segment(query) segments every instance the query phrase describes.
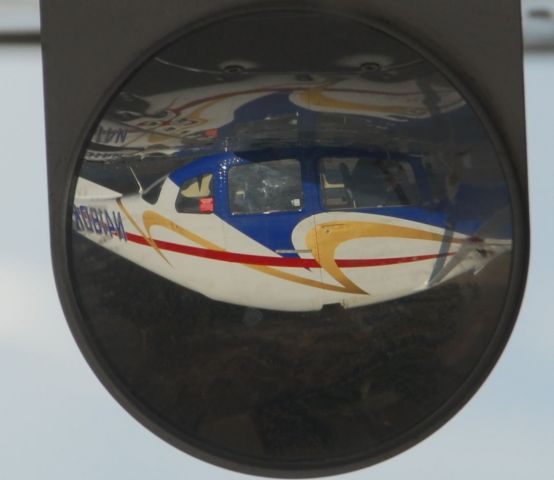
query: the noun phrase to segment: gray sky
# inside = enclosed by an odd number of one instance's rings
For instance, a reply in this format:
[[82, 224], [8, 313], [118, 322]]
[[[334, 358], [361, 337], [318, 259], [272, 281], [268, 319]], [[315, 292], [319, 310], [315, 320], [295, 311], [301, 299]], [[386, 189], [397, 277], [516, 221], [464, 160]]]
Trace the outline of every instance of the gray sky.
[[38, 30], [40, 21], [39, 16], [38, 0], [0, 0], [0, 32], [27, 31]]
[[[50, 268], [48, 235], [40, 49], [32, 47], [0, 47], [0, 94], [4, 108], [0, 120], [0, 142], [4, 150], [4, 160], [0, 162], [0, 201], [4, 226], [0, 241], [0, 376], [2, 383], [0, 398], [0, 478], [13, 479], [165, 479], [198, 478], [223, 479], [248, 478], [206, 464], [184, 454], [160, 440], [130, 417], [105, 391], [81, 356], [70, 334], [59, 306]], [[346, 479], [483, 479], [498, 478], [504, 480], [527, 478], [542, 480], [552, 479], [554, 470], [554, 326], [551, 301], [554, 265], [551, 243], [554, 233], [551, 208], [554, 203], [552, 152], [554, 97], [551, 90], [554, 80], [554, 54], [532, 54], [526, 58], [526, 68], [530, 188], [531, 193], [532, 253], [528, 287], [520, 317], [505, 353], [482, 389], [457, 416], [436, 433], [412, 449], [379, 465], [340, 477]]]

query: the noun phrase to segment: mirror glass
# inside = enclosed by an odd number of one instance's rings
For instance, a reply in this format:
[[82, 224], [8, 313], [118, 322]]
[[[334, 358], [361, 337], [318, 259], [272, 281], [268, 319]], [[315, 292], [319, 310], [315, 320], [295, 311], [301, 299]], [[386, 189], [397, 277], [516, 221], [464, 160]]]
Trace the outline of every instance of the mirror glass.
[[104, 372], [135, 415], [145, 417], [177, 446], [211, 461], [246, 471], [298, 474], [353, 469], [397, 453], [442, 425], [481, 383], [496, 356], [489, 354], [495, 333], [512, 328], [502, 313], [510, 280], [514, 231], [509, 173], [492, 130], [465, 90], [424, 54], [389, 33], [341, 16], [307, 12], [274, 12], [233, 17], [190, 31], [145, 60], [107, 102], [90, 135], [76, 175], [73, 203], [68, 208], [72, 249], [70, 256], [76, 295], [83, 312], [81, 325]]

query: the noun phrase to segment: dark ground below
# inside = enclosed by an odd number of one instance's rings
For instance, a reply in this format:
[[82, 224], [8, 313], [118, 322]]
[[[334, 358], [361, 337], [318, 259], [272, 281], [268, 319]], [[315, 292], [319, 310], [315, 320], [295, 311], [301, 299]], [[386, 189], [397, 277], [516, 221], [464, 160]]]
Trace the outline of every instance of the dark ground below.
[[181, 438], [204, 449], [247, 462], [267, 462], [277, 465], [312, 461], [331, 464], [377, 453], [385, 445], [393, 445], [451, 398], [472, 372], [498, 325], [509, 273], [510, 256], [499, 257], [477, 276], [468, 275], [427, 291], [387, 303], [347, 310], [338, 309], [306, 313], [290, 313], [251, 309], [214, 301], [161, 278], [79, 237], [74, 235], [73, 261], [77, 282], [76, 288], [88, 322], [82, 327], [92, 336], [95, 348], [126, 388], [133, 401], [168, 423]]

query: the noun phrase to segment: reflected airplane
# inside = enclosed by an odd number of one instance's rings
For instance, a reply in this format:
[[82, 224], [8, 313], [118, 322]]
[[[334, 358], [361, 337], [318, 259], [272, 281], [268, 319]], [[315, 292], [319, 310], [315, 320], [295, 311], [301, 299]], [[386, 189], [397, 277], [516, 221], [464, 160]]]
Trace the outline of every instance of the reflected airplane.
[[73, 208], [73, 227], [76, 232], [109, 250], [167, 279], [216, 300], [252, 307], [285, 311], [317, 311], [328, 304], [349, 308], [372, 304], [409, 295], [432, 287], [467, 272], [478, 272], [493, 259], [511, 249], [511, 229], [506, 207], [508, 200], [505, 186], [481, 186], [461, 183], [450, 198], [438, 198], [434, 184], [421, 156], [383, 151], [379, 148], [295, 147], [291, 148], [269, 148], [237, 153], [227, 152], [202, 157], [178, 168], [138, 193], [123, 195], [83, 178], [78, 179]]
[[429, 80], [431, 96], [414, 79], [385, 84], [355, 75], [311, 75], [303, 77], [282, 74], [247, 77], [238, 81], [217, 83], [145, 96], [123, 92], [97, 127], [85, 156], [89, 161], [108, 161], [135, 156], [143, 157], [155, 154], [170, 156], [182, 152], [184, 139], [191, 149], [200, 148], [219, 139], [232, 138], [243, 135], [245, 126], [255, 125], [258, 130], [266, 125], [283, 124], [277, 134], [280, 139], [299, 129], [313, 128], [315, 115], [355, 116], [369, 120], [385, 131], [391, 126], [412, 121], [428, 121], [434, 112], [428, 105], [433, 102], [435, 110], [444, 113], [455, 111], [465, 105], [465, 101], [452, 87], [437, 80]]

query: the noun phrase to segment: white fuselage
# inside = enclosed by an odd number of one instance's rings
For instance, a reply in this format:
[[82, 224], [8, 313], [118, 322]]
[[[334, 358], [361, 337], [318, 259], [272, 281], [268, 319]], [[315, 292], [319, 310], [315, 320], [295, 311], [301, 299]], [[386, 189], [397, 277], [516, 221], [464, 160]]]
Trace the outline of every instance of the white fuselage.
[[298, 223], [292, 233], [292, 243], [297, 254], [295, 258], [285, 257], [254, 240], [215, 214], [178, 213], [173, 207], [178, 188], [167, 180], [155, 205], [146, 202], [138, 195], [122, 196], [80, 178], [75, 199], [73, 226], [80, 234], [107, 249], [169, 280], [216, 300], [250, 307], [288, 311], [314, 311], [331, 304], [339, 304], [345, 308], [367, 305], [405, 296], [428, 288], [465, 272], [479, 270], [494, 257], [510, 248], [510, 242], [487, 239], [475, 241], [464, 235], [426, 224], [394, 217], [358, 212], [324, 212], [309, 216]]

